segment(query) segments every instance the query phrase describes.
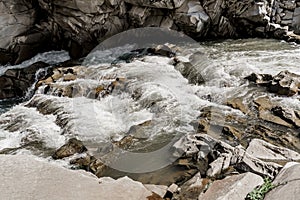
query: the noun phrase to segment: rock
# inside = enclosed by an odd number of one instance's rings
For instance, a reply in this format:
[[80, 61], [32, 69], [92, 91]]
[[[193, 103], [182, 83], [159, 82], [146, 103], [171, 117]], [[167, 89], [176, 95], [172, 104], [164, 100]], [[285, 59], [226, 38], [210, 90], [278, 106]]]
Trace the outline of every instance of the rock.
[[288, 127], [293, 127], [293, 125], [287, 122], [276, 115], [273, 114], [272, 111], [271, 112], [273, 106], [269, 98], [267, 97], [260, 97], [254, 100], [254, 101], [258, 108], [259, 114], [259, 118], [269, 122], [277, 124]]
[[263, 178], [259, 176], [249, 172], [243, 174], [230, 176], [222, 180], [218, 180], [212, 183], [208, 190], [204, 193], [199, 196], [199, 199], [204, 200], [218, 199], [231, 200], [241, 200], [245, 199], [248, 193], [252, 191], [255, 187], [260, 185], [263, 184]]
[[86, 2], [82, 0], [67, 1], [53, 0], [44, 0], [30, 1], [32, 0], [10, 1], [6, 0], [0, 4], [0, 10], [2, 15], [0, 35], [4, 36], [0, 40], [0, 49], [4, 49], [5, 55], [0, 58], [0, 63], [18, 63], [30, 57], [39, 52], [51, 49], [64, 49], [68, 50], [72, 58], [81, 58], [85, 56], [95, 47], [105, 39], [124, 31], [134, 28], [153, 27], [161, 27], [181, 31], [188, 35], [200, 40], [204, 38], [233, 38], [249, 36], [274, 37], [280, 39], [290, 39], [287, 36], [287, 30], [280, 28], [270, 32], [269, 24], [283, 25], [287, 25], [291, 28], [294, 27], [296, 34], [298, 27], [298, 10], [295, 2], [278, 4], [273, 2], [258, 1], [252, 0], [242, 2], [234, 0], [205, 0], [201, 1], [193, 0], [125, 0], [121, 1], [111, 0], [107, 1], [99, 0]]
[[253, 139], [246, 150], [246, 154], [247, 153], [252, 156], [261, 160], [276, 162], [293, 161], [299, 161], [300, 159], [300, 154], [294, 151], [287, 148], [281, 147], [276, 146], [262, 140], [258, 139]]
[[192, 63], [188, 62], [179, 62], [175, 63], [175, 69], [179, 71], [182, 75], [182, 76], [186, 78], [190, 84], [203, 84], [205, 81], [202, 76], [201, 73], [201, 71], [199, 71], [198, 67], [193, 65]]
[[243, 98], [238, 97], [236, 98], [228, 99], [227, 101], [227, 105], [231, 106], [233, 108], [238, 109], [244, 113], [245, 114], [251, 113], [250, 112], [250, 111], [247, 105], [247, 103], [246, 105], [243, 101]]
[[142, 183], [134, 181], [127, 177], [124, 177], [117, 180], [105, 177], [100, 179], [84, 171], [74, 171], [36, 159], [30, 156], [21, 155], [17, 156], [1, 155], [0, 160], [1, 167], [0, 172], [3, 178], [2, 183], [0, 186], [1, 198], [4, 199], [32, 199], [32, 198], [48, 200], [52, 199], [77, 200], [85, 199], [87, 200], [106, 199], [117, 200], [121, 199], [142, 200], [152, 195], [152, 192], [147, 189]]
[[1, 27], [0, 32], [1, 37], [0, 40], [0, 48], [5, 49], [7, 50], [15, 38], [16, 37], [20, 35], [29, 30], [32, 28], [36, 19], [36, 12], [33, 6], [30, 1], [26, 0], [16, 1], [3, 0], [0, 4], [0, 11], [1, 15], [0, 26]]
[[278, 164], [270, 162], [265, 162], [254, 157], [247, 153], [245, 149], [241, 146], [233, 147], [226, 143], [216, 139], [206, 134], [191, 134], [184, 137], [176, 143], [174, 144], [175, 152], [173, 153], [179, 152], [183, 155], [181, 158], [187, 158], [191, 157], [195, 159], [190, 160], [196, 167], [197, 165], [201, 175], [208, 175], [215, 176], [219, 174], [231, 166], [239, 171], [248, 172], [252, 172], [259, 175], [269, 176], [271, 179], [275, 176], [281, 168], [282, 166]]
[[281, 95], [294, 96], [292, 95], [298, 94], [298, 93], [300, 89], [300, 75], [295, 74], [287, 71], [283, 71], [278, 74], [279, 75], [274, 76], [272, 81], [269, 87], [268, 88], [269, 91]]
[[266, 86], [268, 90], [268, 91], [281, 95], [292, 96], [299, 93], [300, 87], [300, 75], [292, 73], [288, 71], [282, 71], [277, 75], [273, 77], [271, 75], [265, 74], [256, 74], [254, 73], [244, 79], [254, 82], [259, 85]]
[[175, 194], [175, 199], [182, 200], [192, 200], [197, 199], [200, 194], [210, 182], [209, 181], [208, 179], [202, 178], [200, 173], [197, 173], [196, 175], [182, 185], [180, 186], [180, 190], [179, 194]]
[[296, 7], [298, 8], [295, 8], [293, 15], [293, 20], [292, 25], [294, 29], [294, 33], [299, 35], [300, 33], [300, 7]]
[[249, 6], [248, 9], [239, 16], [241, 18], [245, 18], [248, 20], [250, 20], [256, 23], [265, 24], [270, 20], [267, 15], [267, 6], [265, 2], [257, 2], [253, 4], [251, 5], [253, 6]]
[[287, 108], [279, 106], [276, 106], [271, 109], [271, 110], [273, 113], [275, 115], [279, 117], [289, 123], [293, 124], [296, 128], [300, 128], [300, 119], [297, 115], [295, 111], [289, 108]]
[[72, 138], [64, 145], [57, 150], [55, 152], [52, 156], [53, 159], [60, 159], [71, 156], [77, 153], [79, 154], [87, 151], [87, 149], [83, 144], [83, 143], [75, 138]]
[[272, 184], [277, 186], [268, 193], [267, 194], [264, 199], [267, 200], [271, 200], [292, 199], [298, 199], [300, 194], [300, 190], [299, 186], [300, 182], [300, 164], [298, 163], [287, 163], [284, 167], [276, 177]]
[[259, 85], [265, 86], [269, 85], [273, 78], [272, 75], [266, 74], [262, 74], [252, 73], [252, 74], [244, 78]]
[[172, 9], [178, 8], [186, 1], [184, 0], [169, 0], [171, 1], [165, 0], [154, 1], [148, 0], [125, 0], [125, 2], [135, 5], [137, 5], [147, 7], [161, 8]]
[[158, 195], [160, 199], [161, 198], [162, 199], [165, 195], [167, 191], [168, 187], [169, 186], [161, 185], [145, 184], [144, 186], [150, 191], [154, 192], [153, 193]]
[[228, 169], [231, 163], [232, 153], [223, 153], [215, 160], [211, 163], [209, 164], [209, 168], [207, 172], [207, 177], [215, 177], [223, 172]]
[[14, 62], [16, 55], [13, 54], [13, 53], [6, 51], [8, 50], [2, 49], [0, 47], [0, 65], [4, 65], [8, 63], [13, 64], [11, 63], [15, 63]]
[[210, 22], [210, 18], [209, 17], [206, 13], [201, 4], [199, 1], [191, 0], [186, 0], [182, 6], [178, 9], [175, 12], [174, 20], [177, 25], [187, 33], [189, 33], [189, 35], [194, 35], [198, 37], [201, 36], [205, 36], [208, 30], [207, 28]]
[[165, 195], [163, 198], [166, 199], [172, 199], [175, 193], [177, 193], [179, 189], [178, 185], [177, 185], [173, 183], [174, 184], [172, 184], [169, 186]]
[[232, 158], [231, 159], [231, 165], [235, 165], [235, 168], [244, 172], [252, 172], [259, 175], [266, 176], [271, 177], [269, 178], [274, 178], [282, 167], [281, 165], [271, 162], [266, 162], [258, 159], [252, 156], [246, 152], [244, 148], [243, 148], [239, 146], [235, 148], [235, 151]]
[[47, 76], [45, 71], [38, 71], [41, 69], [48, 67], [49, 65], [43, 62], [37, 62], [25, 68], [19, 69], [11, 69], [7, 70], [4, 74], [0, 76], [0, 99], [13, 98], [20, 97], [24, 97], [30, 87], [37, 81], [36, 78]]

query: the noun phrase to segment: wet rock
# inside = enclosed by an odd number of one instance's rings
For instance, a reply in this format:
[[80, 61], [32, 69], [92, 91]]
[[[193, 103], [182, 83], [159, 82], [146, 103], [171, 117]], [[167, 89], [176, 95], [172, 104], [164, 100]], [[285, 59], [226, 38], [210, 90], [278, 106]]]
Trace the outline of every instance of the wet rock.
[[268, 88], [269, 91], [281, 95], [294, 96], [292, 95], [298, 94], [298, 93], [300, 89], [300, 75], [295, 74], [287, 71], [282, 71], [284, 72], [280, 72], [278, 75], [274, 76], [272, 81], [269, 87]]
[[72, 138], [64, 145], [57, 150], [56, 151], [52, 156], [53, 159], [60, 159], [71, 156], [77, 153], [79, 154], [87, 151], [87, 149], [83, 144], [83, 143], [75, 138]]
[[46, 76], [46, 72], [44, 71], [40, 71], [40, 69], [43, 69], [49, 66], [49, 65], [43, 62], [37, 62], [25, 68], [21, 69], [11, 69], [7, 70], [4, 74], [0, 76], [0, 99], [11, 98], [20, 97], [24, 97], [30, 87], [37, 81], [36, 78]]
[[250, 113], [250, 111], [247, 105], [247, 104], [244, 103], [243, 100], [244, 102], [243, 98], [241, 98], [237, 97], [239, 98], [234, 98], [227, 100], [227, 105], [231, 106], [233, 108], [238, 109], [244, 113], [245, 114]]
[[198, 67], [193, 65], [192, 63], [188, 62], [179, 62], [175, 63], [175, 69], [179, 71], [182, 75], [182, 76], [186, 78], [190, 84], [203, 84], [205, 81], [202, 76], [201, 73], [201, 71], [199, 71]]
[[2, 49], [0, 47], [0, 65], [4, 65], [8, 63], [14, 63], [14, 60], [16, 55], [13, 54], [13, 53], [6, 51], [8, 50]]
[[276, 177], [272, 184], [276, 186], [275, 188], [268, 193], [267, 194], [264, 199], [267, 200], [271, 200], [292, 199], [298, 199], [300, 194], [299, 183], [300, 185], [300, 164], [298, 163], [287, 163], [284, 167]]
[[292, 124], [296, 127], [299, 128], [300, 126], [300, 119], [297, 115], [295, 111], [289, 108], [285, 108], [280, 106], [276, 106], [271, 109], [271, 110], [274, 114], [287, 122]]
[[276, 93], [276, 94], [281, 95], [292, 96], [298, 94], [298, 93], [300, 86], [300, 75], [295, 74], [288, 71], [282, 71], [277, 75], [273, 77], [271, 75], [265, 74], [252, 74], [244, 79], [254, 82], [259, 85], [266, 86], [269, 92]]
[[252, 156], [261, 160], [276, 162], [292, 161], [296, 161], [300, 160], [300, 154], [294, 151], [287, 148], [281, 147], [276, 146], [262, 140], [258, 139], [253, 139], [250, 143], [246, 151], [248, 154]]
[[245, 78], [245, 79], [255, 83], [259, 85], [266, 86], [268, 86], [273, 79], [272, 75], [266, 74], [262, 74], [252, 73], [252, 74], [246, 77]]
[[273, 106], [269, 98], [267, 97], [260, 97], [254, 100], [254, 101], [258, 108], [259, 114], [259, 118], [264, 120], [270, 122], [284, 126], [289, 127], [293, 127], [293, 125], [287, 122], [276, 115], [273, 114], [272, 111], [271, 112]]
[[248, 193], [252, 191], [255, 187], [260, 185], [263, 184], [263, 178], [259, 176], [249, 172], [244, 174], [229, 176], [231, 177], [227, 177], [224, 179], [213, 182], [207, 191], [199, 196], [199, 199], [204, 200], [219, 199], [223, 199], [240, 200], [245, 199]]

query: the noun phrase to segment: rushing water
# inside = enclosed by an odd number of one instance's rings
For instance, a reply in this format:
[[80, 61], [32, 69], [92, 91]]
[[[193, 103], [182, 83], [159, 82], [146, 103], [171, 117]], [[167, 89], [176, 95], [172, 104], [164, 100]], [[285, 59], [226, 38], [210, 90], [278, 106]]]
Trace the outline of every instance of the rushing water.
[[[242, 112], [230, 108], [225, 105], [226, 99], [236, 96], [245, 96], [249, 90], [248, 83], [243, 78], [254, 72], [276, 74], [283, 70], [288, 70], [295, 73], [300, 73], [299, 67], [300, 49], [298, 45], [275, 40], [250, 39], [246, 40], [230, 40], [219, 42], [210, 42], [202, 43], [196, 47], [186, 47], [181, 59], [188, 59], [193, 62], [205, 80], [205, 84], [197, 85], [192, 85], [171, 65], [172, 59], [154, 56], [148, 56], [130, 63], [122, 63], [118, 65], [111, 66], [106, 63], [89, 66], [88, 70], [77, 80], [70, 83], [57, 83], [62, 85], [69, 84], [74, 84], [81, 88], [94, 87], [100, 84], [104, 84], [118, 77], [126, 78], [126, 89], [117, 90], [113, 95], [100, 99], [91, 99], [81, 96], [74, 98], [58, 97], [49, 95], [37, 94], [31, 99], [29, 104], [23, 103], [14, 107], [7, 111], [15, 103], [10, 101], [0, 101], [0, 112], [7, 112], [0, 116], [0, 152], [17, 154], [26, 152], [44, 156], [48, 156], [47, 151], [61, 146], [68, 138], [76, 137], [84, 142], [93, 153], [100, 156], [110, 147], [109, 140], [117, 141], [130, 133], [141, 140], [140, 144], [135, 147], [135, 151], [150, 152], [160, 148], [170, 141], [172, 137], [195, 131], [191, 124], [200, 114], [201, 108], [209, 105], [213, 105], [221, 110], [232, 112], [242, 116]], [[68, 57], [65, 52], [50, 52], [36, 57], [16, 67], [23, 67], [38, 60], [51, 63], [65, 61]], [[298, 98], [271, 97], [290, 105], [293, 108], [300, 110]], [[155, 154], [143, 155], [143, 161], [147, 166]], [[142, 126], [141, 130], [131, 132], [134, 128], [149, 121], [150, 125]], [[47, 115], [42, 114], [35, 107], [40, 107], [52, 113]], [[161, 156], [158, 166], [162, 164], [169, 158]], [[65, 124], [63, 128], [57, 125], [57, 117]], [[106, 52], [103, 58], [107, 59], [114, 55]], [[165, 155], [167, 150], [161, 150], [155, 155]], [[128, 162], [131, 158], [128, 154], [127, 159], [128, 168], [132, 167]], [[0, 73], [6, 69], [16, 66], [6, 66]], [[125, 165], [122, 161], [119, 165]], [[35, 145], [30, 147], [31, 142]]]

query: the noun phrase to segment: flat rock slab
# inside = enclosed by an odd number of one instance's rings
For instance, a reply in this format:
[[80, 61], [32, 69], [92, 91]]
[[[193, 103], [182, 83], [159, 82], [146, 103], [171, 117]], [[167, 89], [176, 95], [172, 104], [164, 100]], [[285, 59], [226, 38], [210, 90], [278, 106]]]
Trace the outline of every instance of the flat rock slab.
[[124, 177], [117, 180], [106, 178], [99, 179], [92, 175], [83, 171], [74, 171], [42, 161], [37, 160], [33, 157], [29, 156], [20, 156], [0, 155], [0, 175], [1, 179], [0, 188], [0, 192], [1, 200], [17, 199], [28, 200], [80, 200], [92, 200], [107, 199], [114, 200], [125, 199], [136, 200], [147, 199], [147, 197], [152, 195], [152, 192], [146, 189], [143, 184], [132, 180], [127, 177]]
[[212, 184], [206, 192], [200, 195], [198, 199], [201, 200], [244, 200], [249, 192], [250, 192], [257, 186], [262, 185], [264, 181], [263, 181], [262, 177], [259, 176], [250, 172], [248, 172], [243, 174], [231, 176], [224, 179], [213, 182]]
[[266, 195], [265, 200], [284, 200], [282, 199], [291, 200], [298, 200], [300, 195], [300, 165], [299, 163], [291, 162], [292, 163], [287, 163], [283, 169], [282, 169], [273, 182], [274, 185], [278, 185], [277, 187], [272, 190]]
[[262, 140], [258, 139], [253, 139], [250, 143], [246, 151], [250, 155], [262, 160], [275, 162], [276, 161], [300, 161], [300, 155], [299, 153], [294, 151], [287, 148], [281, 147], [276, 146]]

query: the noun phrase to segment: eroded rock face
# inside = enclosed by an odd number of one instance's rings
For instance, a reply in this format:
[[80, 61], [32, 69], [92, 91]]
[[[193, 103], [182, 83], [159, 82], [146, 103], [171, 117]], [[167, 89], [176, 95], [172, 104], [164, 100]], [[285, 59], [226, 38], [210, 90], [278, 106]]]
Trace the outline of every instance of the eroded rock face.
[[247, 1], [227, 0], [202, 1], [190, 0], [174, 0], [170, 1], [164, 0], [155, 1], [147, 0], [126, 0], [120, 1], [112, 0], [106, 1], [102, 0], [90, 1], [76, 0], [72, 1], [48, 0], [40, 0], [36, 1], [26, 0], [16, 2], [6, 0], [0, 4], [0, 11], [5, 14], [1, 22], [3, 27], [0, 31], [0, 35], [6, 36], [0, 38], [0, 48], [8, 50], [0, 60], [3, 64], [7, 62], [18, 63], [32, 56], [36, 53], [51, 48], [60, 48], [67, 49], [73, 58], [78, 58], [88, 54], [97, 44], [113, 35], [132, 28], [147, 27], [151, 26], [168, 28], [182, 32], [198, 40], [205, 38], [216, 38], [257, 37], [272, 37], [294, 41], [300, 41], [300, 37], [293, 36], [289, 33], [295, 29], [295, 33], [299, 33], [299, 3], [291, 2], [285, 0], [265, 1], [259, 1], [251, 0]]
[[34, 24], [36, 17], [36, 12], [31, 0], [12, 1], [6, 0], [4, 0], [0, 2], [1, 21], [0, 19], [0, 48], [5, 49], [6, 49], [13, 43], [15, 38], [21, 34], [29, 30]]

